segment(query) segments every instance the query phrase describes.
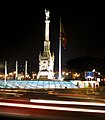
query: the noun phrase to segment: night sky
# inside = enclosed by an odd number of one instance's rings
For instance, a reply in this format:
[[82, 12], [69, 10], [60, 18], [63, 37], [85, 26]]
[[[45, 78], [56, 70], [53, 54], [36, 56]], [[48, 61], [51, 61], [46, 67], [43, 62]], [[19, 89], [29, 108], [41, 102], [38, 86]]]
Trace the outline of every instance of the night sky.
[[11, 62], [15, 62], [15, 60], [17, 60], [22, 63], [23, 62], [24, 63], [27, 59], [27, 61], [35, 63], [36, 65], [38, 64], [39, 54], [40, 50], [42, 53], [43, 49], [45, 34], [45, 8], [49, 10], [50, 12], [50, 34], [51, 48], [51, 52], [55, 52], [55, 65], [57, 68], [58, 62], [58, 52], [59, 44], [58, 46], [59, 38], [59, 24], [60, 18], [61, 16], [63, 26], [64, 28], [67, 39], [67, 45], [65, 51], [62, 46], [62, 64], [65, 65], [67, 61], [71, 59], [76, 58], [83, 56], [89, 56], [105, 58], [105, 8], [104, 3], [98, 2], [91, 3], [87, 2], [83, 3], [77, 2], [71, 2], [67, 3], [66, 1], [58, 3], [52, 1], [48, 2], [44, 1], [46, 2], [37, 3], [25, 2], [26, 3], [17, 2], [11, 3], [13, 2], [6, 3], [6, 5], [4, 5], [2, 15], [3, 15], [1, 25], [3, 26], [2, 31], [1, 39], [2, 43], [0, 46], [0, 56], [4, 56], [10, 60]]

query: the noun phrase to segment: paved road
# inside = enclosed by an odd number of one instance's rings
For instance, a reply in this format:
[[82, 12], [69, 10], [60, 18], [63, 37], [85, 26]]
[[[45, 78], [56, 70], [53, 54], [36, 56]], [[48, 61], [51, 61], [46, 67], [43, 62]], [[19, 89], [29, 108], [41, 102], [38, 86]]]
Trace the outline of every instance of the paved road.
[[79, 102], [66, 101], [44, 100], [37, 99], [25, 100], [18, 100], [10, 99], [8, 100], [0, 100], [0, 117], [7, 117], [4, 119], [9, 118], [16, 118], [21, 120], [22, 119], [29, 119], [50, 120], [48, 119], [52, 120], [56, 119], [57, 120], [85, 120], [93, 120], [91, 119], [100, 120], [104, 120], [105, 110], [105, 104], [101, 103]]
[[[9, 90], [0, 90], [0, 103], [1, 101], [0, 110], [0, 120], [6, 120], [10, 118], [12, 119], [21, 120], [61, 120], [100, 120], [104, 120], [105, 113], [98, 112], [97, 110], [101, 111], [105, 111], [105, 106], [83, 105], [81, 105], [81, 103], [87, 103], [87, 102], [91, 103], [95, 102], [95, 104], [97, 103], [105, 105], [105, 98], [103, 93], [103, 95], [99, 97], [99, 95], [92, 95], [74, 94], [66, 94], [59, 93], [61, 94], [56, 93], [52, 94], [53, 93], [48, 94], [45, 92], [26, 91], [18, 90], [13, 91]], [[42, 103], [34, 102], [35, 103], [29, 101], [30, 99], [41, 100], [39, 99], [43, 100], [42, 102], [47, 99], [48, 100], [47, 102], [51, 100], [54, 100], [61, 101], [58, 103], [55, 101], [55, 103]], [[80, 104], [68, 104], [64, 104], [65, 101], [71, 102], [73, 101], [80, 102]], [[22, 107], [23, 105], [27, 105], [23, 107]], [[49, 107], [53, 107], [54, 108], [49, 108]], [[63, 103], [61, 104], [59, 104], [59, 103]], [[20, 105], [20, 106], [17, 105], [21, 104]], [[29, 105], [28, 107], [26, 106]], [[94, 112], [91, 111], [93, 110]], [[58, 104], [54, 104], [56, 103]], [[44, 105], [44, 109], [43, 107]], [[89, 112], [90, 111], [92, 112]]]

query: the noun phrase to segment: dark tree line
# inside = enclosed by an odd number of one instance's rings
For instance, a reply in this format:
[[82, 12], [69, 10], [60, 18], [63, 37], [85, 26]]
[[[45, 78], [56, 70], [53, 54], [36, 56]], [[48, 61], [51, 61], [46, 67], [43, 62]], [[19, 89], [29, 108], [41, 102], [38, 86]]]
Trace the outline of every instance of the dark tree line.
[[67, 63], [67, 68], [70, 70], [74, 70], [78, 72], [91, 71], [94, 69], [97, 71], [102, 73], [103, 75], [105, 72], [105, 59], [101, 58], [97, 58], [86, 56], [82, 57], [69, 60]]

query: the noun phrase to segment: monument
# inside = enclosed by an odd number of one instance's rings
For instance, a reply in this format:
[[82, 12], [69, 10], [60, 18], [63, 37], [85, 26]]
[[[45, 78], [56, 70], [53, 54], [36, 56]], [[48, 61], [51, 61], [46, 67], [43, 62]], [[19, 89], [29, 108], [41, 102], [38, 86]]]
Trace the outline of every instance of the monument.
[[[39, 71], [37, 77], [37, 79], [29, 80], [31, 79], [22, 80], [20, 75], [18, 75], [18, 61], [16, 61], [16, 78], [19, 77], [19, 79], [15, 79], [7, 80], [7, 61], [5, 61], [5, 76], [4, 80], [0, 80], [0, 88], [8, 88], [29, 89], [45, 89], [43, 90], [52, 89], [60, 89], [71, 88], [75, 88], [77, 89], [78, 87], [74, 85], [71, 81], [64, 81], [58, 80], [54, 78], [54, 55], [53, 51], [51, 55], [50, 49], [49, 32], [49, 25], [50, 21], [49, 19], [50, 15], [49, 17], [50, 12], [47, 10], [45, 10], [45, 16], [46, 14], [45, 23], [45, 36], [44, 45], [44, 49], [42, 53], [40, 51], [39, 58]], [[25, 77], [26, 79], [28, 74], [27, 71], [27, 60], [25, 63]]]
[[49, 33], [49, 27], [50, 19], [49, 21], [50, 13], [49, 11], [45, 9], [45, 15], [46, 15], [45, 19], [46, 17], [45, 22], [45, 37], [44, 46], [44, 50], [42, 54], [41, 53], [40, 51], [39, 58], [39, 71], [37, 77], [37, 79], [54, 79], [54, 53], [51, 54], [50, 49]]

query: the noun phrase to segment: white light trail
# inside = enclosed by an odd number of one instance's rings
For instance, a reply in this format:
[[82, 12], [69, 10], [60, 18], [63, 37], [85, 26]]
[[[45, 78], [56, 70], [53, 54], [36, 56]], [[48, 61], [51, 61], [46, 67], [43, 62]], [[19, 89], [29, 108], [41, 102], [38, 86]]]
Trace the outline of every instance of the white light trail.
[[67, 104], [80, 105], [85, 105], [98, 106], [105, 106], [105, 103], [99, 103], [87, 102], [83, 102], [69, 101], [64, 101], [50, 100], [40, 100], [30, 99], [30, 102], [39, 103], [44, 103], [57, 104]]
[[88, 109], [84, 109], [74, 108], [62, 107], [48, 106], [34, 105], [28, 104], [24, 104], [12, 103], [0, 102], [0, 105], [3, 106], [17, 107], [19, 107], [23, 108], [21, 107], [26, 108], [34, 108], [43, 109], [54, 110], [67, 111], [71, 111], [84, 112], [98, 113], [105, 113], [105, 111], [104, 110], [100, 110]]

